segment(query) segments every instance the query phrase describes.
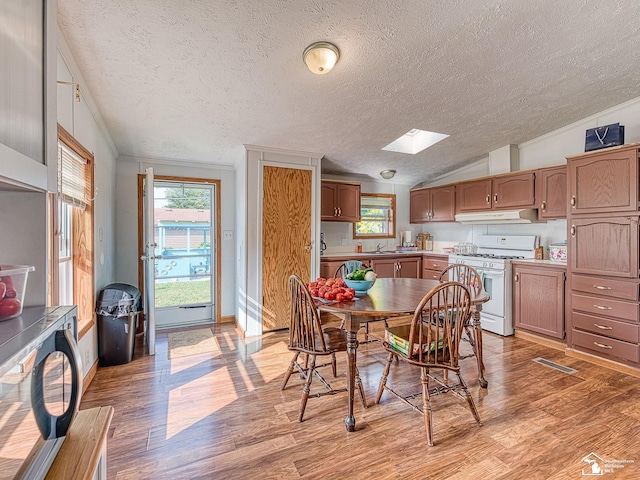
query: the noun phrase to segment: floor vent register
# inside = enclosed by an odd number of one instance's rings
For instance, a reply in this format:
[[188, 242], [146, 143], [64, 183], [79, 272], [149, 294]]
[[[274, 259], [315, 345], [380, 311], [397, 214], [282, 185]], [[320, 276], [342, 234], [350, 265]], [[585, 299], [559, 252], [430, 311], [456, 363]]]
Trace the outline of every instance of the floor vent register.
[[564, 373], [572, 375], [579, 371], [568, 367], [540, 357], [539, 357], [532, 360], [535, 362], [551, 368], [555, 369]]

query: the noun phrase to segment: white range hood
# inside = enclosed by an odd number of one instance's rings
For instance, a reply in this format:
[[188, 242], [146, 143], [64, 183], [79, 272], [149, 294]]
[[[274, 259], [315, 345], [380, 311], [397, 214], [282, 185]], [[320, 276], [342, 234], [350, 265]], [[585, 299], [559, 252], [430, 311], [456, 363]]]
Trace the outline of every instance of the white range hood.
[[460, 223], [465, 224], [479, 224], [483, 225], [494, 224], [525, 224], [538, 222], [537, 214], [537, 210], [533, 209], [516, 209], [518, 210], [489, 211], [460, 213], [455, 215], [455, 220]]

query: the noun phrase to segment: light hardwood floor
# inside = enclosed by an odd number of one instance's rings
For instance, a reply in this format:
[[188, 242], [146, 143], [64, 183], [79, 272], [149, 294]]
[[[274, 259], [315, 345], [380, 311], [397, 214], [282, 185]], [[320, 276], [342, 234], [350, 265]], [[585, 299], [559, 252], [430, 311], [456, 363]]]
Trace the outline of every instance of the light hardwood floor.
[[[262, 338], [243, 343], [230, 323], [212, 327], [221, 352], [167, 360], [167, 333], [158, 333], [155, 358], [143, 354], [142, 338], [138, 336], [134, 360], [126, 365], [99, 369], [82, 402], [81, 409], [111, 404], [115, 410], [108, 441], [108, 479], [293, 479], [301, 477], [319, 479], [365, 478], [386, 479], [578, 479], [591, 468], [582, 459], [592, 453], [604, 460], [629, 461], [634, 463], [617, 463], [613, 473], [604, 473], [603, 479], [640, 479], [640, 379], [569, 357], [556, 350], [514, 337], [504, 338], [490, 334], [484, 336], [487, 390], [478, 387], [474, 359], [463, 360], [463, 372], [484, 424], [478, 427], [463, 401], [450, 394], [433, 397], [435, 447], [427, 447], [422, 417], [387, 393], [379, 404], [364, 409], [355, 398], [356, 432], [345, 432], [346, 394], [309, 399], [303, 424], [297, 421], [301, 389], [300, 376], [293, 375], [285, 392], [280, 391], [280, 382], [292, 354], [286, 349], [287, 331], [265, 334]], [[373, 401], [386, 355], [379, 344], [360, 345], [358, 364], [370, 405]], [[388, 381], [419, 392], [419, 369], [393, 364]], [[531, 361], [538, 356], [578, 370], [572, 376]], [[339, 378], [332, 381], [329, 367], [326, 376], [334, 386], [345, 385], [346, 357], [338, 356]]]

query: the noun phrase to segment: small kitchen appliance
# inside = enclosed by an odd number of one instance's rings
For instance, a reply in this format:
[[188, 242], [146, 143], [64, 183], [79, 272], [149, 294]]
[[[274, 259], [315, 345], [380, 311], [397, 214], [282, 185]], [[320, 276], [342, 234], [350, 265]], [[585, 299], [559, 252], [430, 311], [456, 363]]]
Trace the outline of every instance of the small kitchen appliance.
[[466, 264], [476, 269], [483, 279], [484, 290], [489, 294], [490, 300], [482, 305], [481, 318], [481, 325], [482, 329], [505, 336], [514, 334], [512, 312], [512, 276], [511, 259], [535, 259], [535, 247], [538, 236], [534, 235], [481, 235], [476, 238], [477, 253], [455, 253], [449, 255], [449, 264]]

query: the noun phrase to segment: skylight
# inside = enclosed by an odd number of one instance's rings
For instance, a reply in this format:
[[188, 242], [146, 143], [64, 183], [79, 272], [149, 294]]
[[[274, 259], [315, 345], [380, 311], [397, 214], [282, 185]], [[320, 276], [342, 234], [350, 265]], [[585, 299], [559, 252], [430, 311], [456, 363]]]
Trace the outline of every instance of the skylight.
[[382, 150], [404, 153], [411, 154], [416, 154], [423, 150], [448, 137], [450, 135], [415, 129], [413, 129], [408, 132], [383, 148]]

